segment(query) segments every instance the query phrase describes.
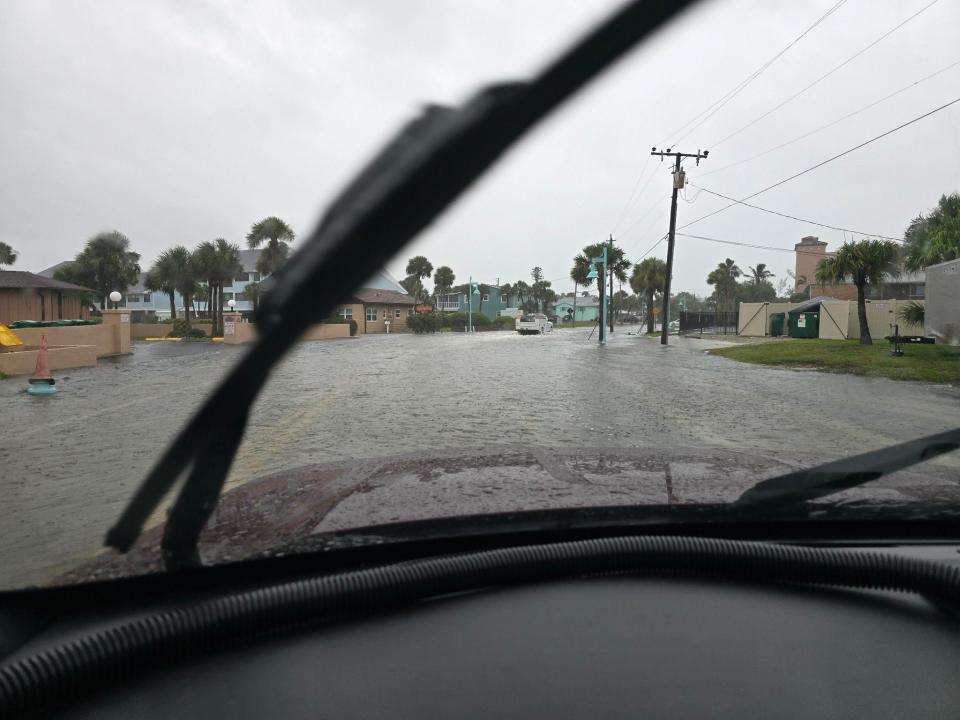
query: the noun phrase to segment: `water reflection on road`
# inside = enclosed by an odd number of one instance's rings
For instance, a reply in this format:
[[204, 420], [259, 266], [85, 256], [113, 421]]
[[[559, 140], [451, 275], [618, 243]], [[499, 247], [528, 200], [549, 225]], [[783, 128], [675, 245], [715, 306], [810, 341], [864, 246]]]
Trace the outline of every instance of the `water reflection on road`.
[[[707, 342], [685, 338], [664, 349], [654, 340], [616, 332], [607, 348], [598, 347], [586, 330], [568, 330], [541, 337], [509, 333], [377, 336], [301, 344], [276, 370], [257, 403], [228, 484], [235, 486], [260, 476], [313, 463], [494, 446], [531, 447], [687, 447], [735, 449], [811, 463], [954, 427], [960, 418], [957, 390], [909, 383], [748, 366], [703, 354]], [[140, 343], [130, 357], [100, 363], [99, 367], [58, 373], [62, 392], [48, 399], [27, 397], [22, 379], [0, 381], [2, 436], [0, 447], [0, 548], [0, 588], [39, 580], [96, 552], [106, 529], [169, 440], [244, 349], [206, 343]], [[217, 422], [205, 431], [219, 432]]]

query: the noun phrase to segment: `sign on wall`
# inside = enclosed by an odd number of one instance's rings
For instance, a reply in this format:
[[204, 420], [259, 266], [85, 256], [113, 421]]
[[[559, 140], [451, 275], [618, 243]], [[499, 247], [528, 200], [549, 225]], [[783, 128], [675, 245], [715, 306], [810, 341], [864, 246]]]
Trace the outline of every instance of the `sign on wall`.
[[127, 313], [125, 313], [120, 315], [120, 322], [123, 323], [129, 323], [130, 321], [130, 315]]
[[232, 336], [235, 335], [235, 322], [224, 322], [224, 336], [228, 335]]

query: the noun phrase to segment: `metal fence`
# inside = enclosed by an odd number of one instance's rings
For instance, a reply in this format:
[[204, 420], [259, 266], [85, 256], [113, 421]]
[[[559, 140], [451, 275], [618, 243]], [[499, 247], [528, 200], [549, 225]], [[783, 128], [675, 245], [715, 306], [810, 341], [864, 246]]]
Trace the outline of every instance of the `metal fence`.
[[708, 311], [701, 312], [689, 311], [680, 311], [679, 316], [679, 334], [737, 334], [739, 311], [722, 311], [718, 312]]

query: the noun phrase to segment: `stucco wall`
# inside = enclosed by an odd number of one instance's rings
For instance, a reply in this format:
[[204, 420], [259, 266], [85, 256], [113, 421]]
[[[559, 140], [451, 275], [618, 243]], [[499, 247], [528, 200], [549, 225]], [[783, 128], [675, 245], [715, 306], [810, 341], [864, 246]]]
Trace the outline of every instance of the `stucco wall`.
[[[149, 337], [153, 338], [158, 337], [162, 338], [167, 337], [172, 330], [172, 323], [131, 323], [130, 328], [131, 338], [137, 340]], [[201, 322], [193, 321], [190, 326], [201, 330], [209, 337], [212, 329], [212, 324], [208, 322]]]
[[[97, 351], [95, 346], [89, 345], [61, 347], [48, 345], [48, 362], [50, 370], [95, 366], [97, 362]], [[18, 346], [17, 349], [0, 352], [0, 371], [8, 376], [23, 375], [32, 375], [36, 367], [39, 349], [34, 347]]]
[[[243, 344], [255, 341], [257, 337], [256, 324], [252, 323], [238, 322], [233, 318], [225, 316], [225, 324], [224, 343], [229, 344]], [[311, 341], [350, 337], [350, 327], [348, 323], [313, 324], [301, 337], [299, 341]]]
[[[389, 305], [380, 305], [368, 304], [363, 307], [358, 323], [366, 333], [387, 333], [386, 321], [390, 321], [389, 332], [405, 332], [407, 328], [406, 321], [411, 306]], [[366, 312], [370, 309], [375, 309], [377, 314], [376, 320], [366, 320]], [[398, 309], [400, 317], [396, 317]], [[354, 319], [358, 320], [355, 312]]]
[[[740, 303], [738, 319], [739, 326], [737, 334], [748, 337], [760, 337], [771, 334], [772, 322], [772, 315], [779, 313], [786, 313], [797, 305], [792, 303]], [[786, 333], [786, 323], [783, 331]]]

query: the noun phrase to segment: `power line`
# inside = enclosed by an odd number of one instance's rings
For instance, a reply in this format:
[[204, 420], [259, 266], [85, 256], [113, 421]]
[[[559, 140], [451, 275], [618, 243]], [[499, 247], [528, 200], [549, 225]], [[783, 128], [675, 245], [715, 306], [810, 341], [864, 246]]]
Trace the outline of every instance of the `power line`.
[[737, 204], [771, 214], [821, 227], [834, 230], [901, 242], [903, 242], [903, 238], [892, 237], [874, 233], [865, 232], [828, 224], [803, 218], [780, 212], [742, 201], [708, 189], [688, 181], [688, 184], [699, 189], [701, 191], [727, 200]]
[[725, 211], [734, 206], [782, 185], [881, 139], [949, 107], [960, 101], [960, 96], [934, 109], [912, 119], [896, 127], [844, 151], [790, 176], [729, 204], [717, 210], [697, 218], [681, 227], [682, 229]]
[[749, 157], [730, 164], [719, 167], [700, 174], [699, 177], [710, 175], [757, 159], [777, 150], [781, 149], [829, 128], [876, 106], [906, 91], [951, 69], [960, 65], [960, 59], [922, 78], [860, 108], [815, 129], [809, 131], [790, 140], [775, 146]]
[[799, 91], [784, 100], [737, 130], [709, 146], [715, 148], [749, 128], [783, 107], [818, 84], [825, 79], [845, 66], [917, 17], [939, 1], [933, 0], [931, 2], [910, 16], [829, 71]]
[[669, 145], [672, 146], [677, 144], [699, 127], [744, 89], [798, 42], [843, 5], [848, 0], [840, 0], [816, 21], [770, 59], [751, 73], [736, 86], [701, 112], [670, 135], [672, 136], [683, 131], [693, 123], [697, 123], [682, 136]]
[[614, 223], [613, 228], [617, 229], [624, 218], [628, 209], [631, 205], [639, 185], [650, 162], [650, 157], [648, 154], [644, 163], [628, 198], [617, 218], [616, 222]]
[[824, 253], [769, 246], [742, 242], [726, 240], [705, 236], [677, 232], [677, 236], [713, 242], [728, 245], [746, 247], [757, 249], [768, 250], [798, 254], [805, 254], [816, 255], [819, 257], [825, 257]]

